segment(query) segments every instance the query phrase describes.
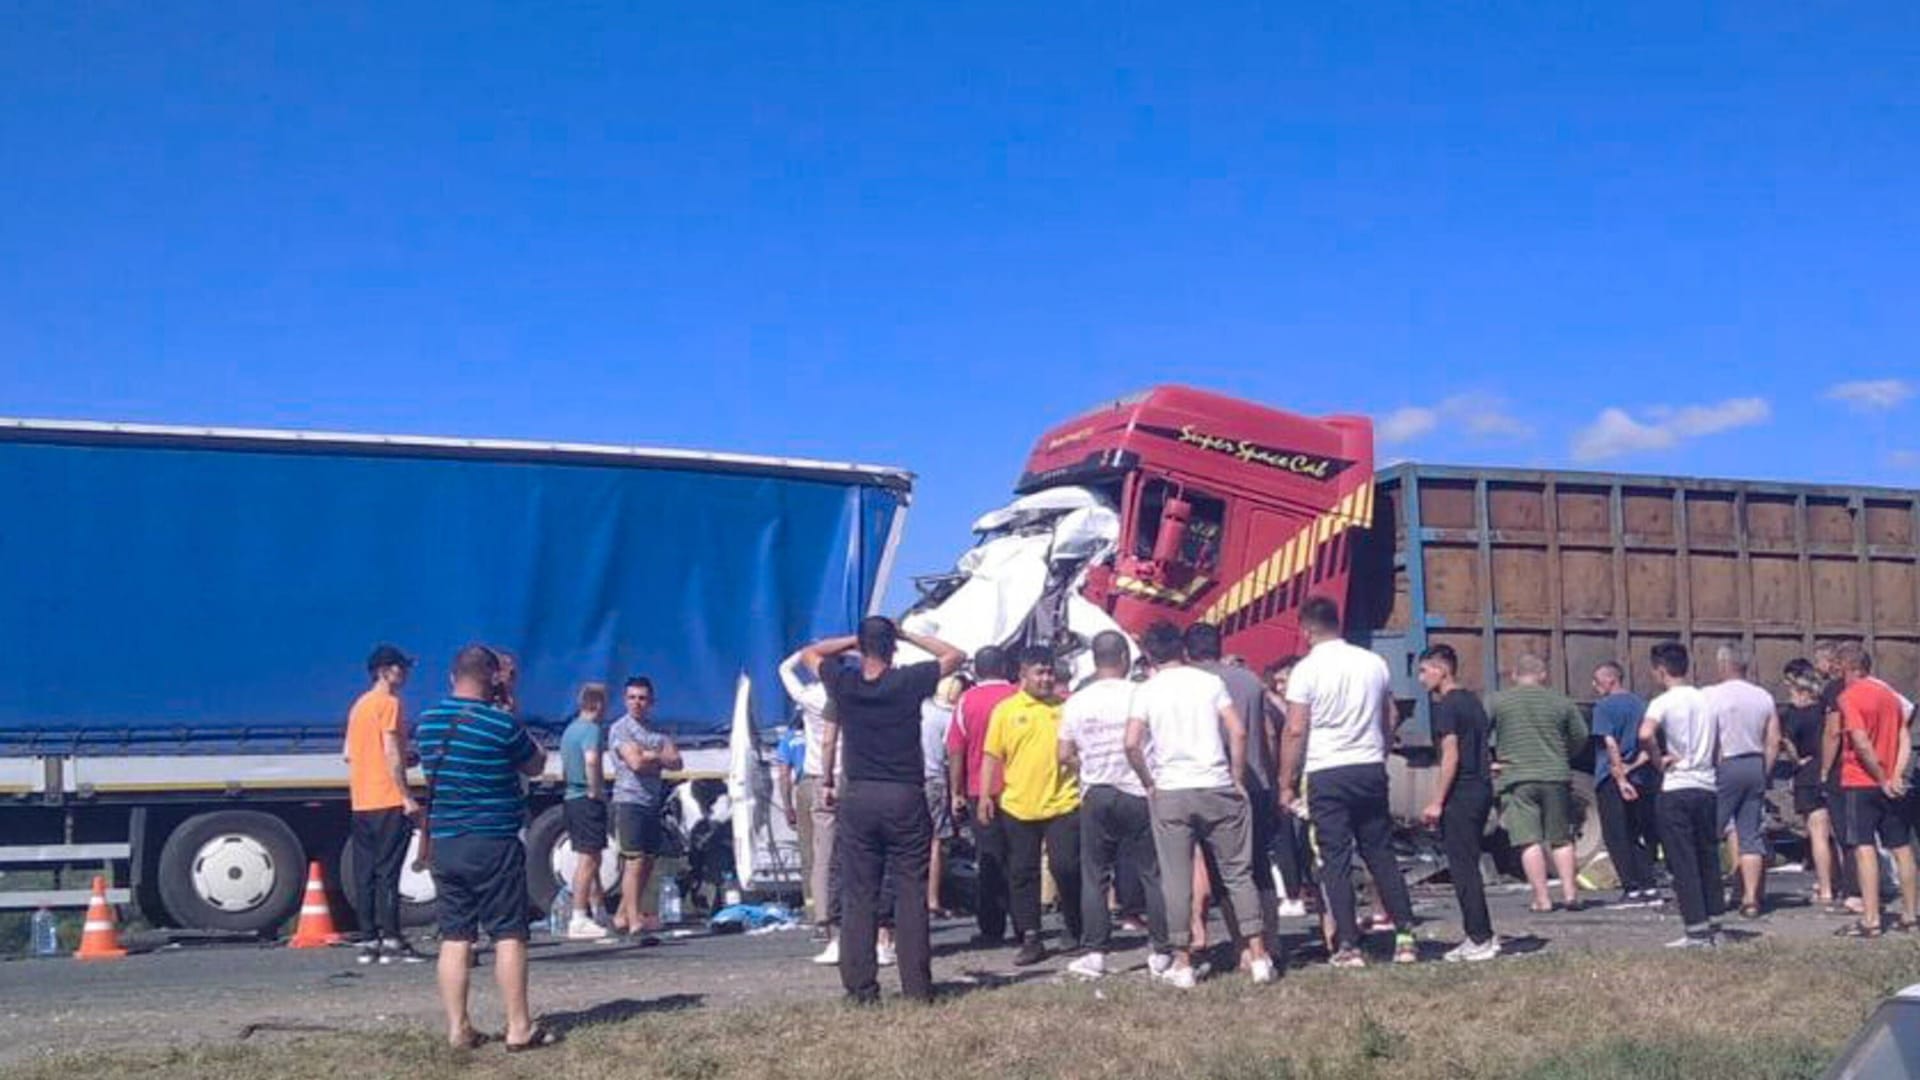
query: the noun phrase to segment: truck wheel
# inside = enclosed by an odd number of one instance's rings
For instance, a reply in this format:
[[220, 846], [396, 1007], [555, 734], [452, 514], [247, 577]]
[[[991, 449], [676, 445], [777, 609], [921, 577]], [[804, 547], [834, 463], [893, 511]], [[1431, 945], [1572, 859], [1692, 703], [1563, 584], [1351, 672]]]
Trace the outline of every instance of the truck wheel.
[[[527, 833], [527, 870], [529, 897], [533, 906], [543, 912], [548, 911], [561, 885], [571, 883], [576, 863], [576, 857], [566, 831], [562, 805], [553, 805], [536, 817]], [[609, 846], [602, 856], [600, 871], [601, 883], [611, 908], [619, 893], [620, 863], [609, 835]]]
[[[403, 928], [433, 925], [437, 916], [437, 889], [431, 873], [426, 867], [416, 871], [413, 866], [419, 850], [420, 834], [416, 829], [410, 837], [399, 880], [400, 918]], [[359, 908], [353, 885], [357, 871], [357, 858], [350, 838], [342, 847], [339, 863], [341, 891], [352, 907], [357, 926], [365, 927], [367, 917]]]
[[294, 832], [276, 816], [253, 811], [221, 811], [189, 817], [170, 833], [162, 850], [157, 873], [160, 897], [170, 918], [184, 928], [237, 932], [272, 931], [298, 907], [305, 883], [305, 854]]

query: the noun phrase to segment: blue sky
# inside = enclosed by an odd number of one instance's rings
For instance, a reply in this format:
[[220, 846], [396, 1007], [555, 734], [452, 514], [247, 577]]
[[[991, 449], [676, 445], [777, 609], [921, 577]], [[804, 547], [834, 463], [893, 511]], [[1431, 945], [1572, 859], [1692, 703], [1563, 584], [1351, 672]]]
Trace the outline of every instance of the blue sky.
[[937, 570], [965, 546], [967, 522], [1000, 501], [1037, 431], [1100, 400], [1158, 382], [1188, 382], [1306, 412], [1369, 412], [1383, 421], [1381, 457], [1920, 485], [1920, 199], [1920, 9], [1910, 4], [1193, 5], [1004, 4], [964, 5], [325, 5], [22, 5], [0, 45], [0, 412], [16, 415], [602, 440], [861, 460], [910, 467], [922, 476], [902, 572]]

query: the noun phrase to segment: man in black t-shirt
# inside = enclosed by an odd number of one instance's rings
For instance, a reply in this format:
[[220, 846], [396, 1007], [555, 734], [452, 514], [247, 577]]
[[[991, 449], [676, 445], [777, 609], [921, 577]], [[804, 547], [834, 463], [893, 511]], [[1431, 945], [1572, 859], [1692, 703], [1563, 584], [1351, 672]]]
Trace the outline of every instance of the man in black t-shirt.
[[1458, 657], [1452, 647], [1442, 644], [1427, 649], [1420, 657], [1418, 679], [1432, 696], [1432, 732], [1441, 753], [1439, 780], [1434, 797], [1423, 813], [1425, 825], [1441, 829], [1453, 886], [1461, 910], [1466, 940], [1444, 956], [1448, 962], [1475, 962], [1493, 959], [1501, 953], [1488, 910], [1480, 866], [1482, 837], [1493, 802], [1491, 759], [1488, 734], [1490, 722], [1479, 698], [1457, 684]]
[[[889, 875], [895, 901], [894, 928], [903, 995], [926, 1002], [933, 998], [927, 886], [933, 825], [926, 806], [921, 731], [921, 704], [934, 694], [940, 679], [957, 671], [966, 655], [938, 639], [899, 632], [890, 620], [875, 616], [862, 621], [857, 635], [814, 643], [801, 652], [801, 663], [820, 678], [833, 707], [822, 733], [821, 797], [837, 811], [836, 841], [841, 883], [841, 976], [848, 995], [859, 1003], [878, 1001], [877, 954], [878, 913], [884, 875]], [[899, 639], [933, 655], [934, 661], [895, 667], [892, 662]], [[844, 754], [845, 793], [835, 791], [838, 754]], [[840, 655], [858, 649], [858, 666], [842, 663]]]

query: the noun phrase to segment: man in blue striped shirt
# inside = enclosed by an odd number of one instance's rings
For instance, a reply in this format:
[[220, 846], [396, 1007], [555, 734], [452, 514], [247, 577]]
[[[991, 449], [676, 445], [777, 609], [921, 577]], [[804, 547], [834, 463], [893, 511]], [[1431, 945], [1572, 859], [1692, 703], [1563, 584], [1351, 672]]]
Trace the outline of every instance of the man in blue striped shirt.
[[478, 1040], [467, 1009], [472, 948], [482, 929], [496, 943], [496, 979], [507, 1011], [506, 1045], [511, 1051], [546, 1044], [552, 1038], [533, 1024], [528, 1002], [527, 932], [528, 914], [524, 846], [518, 834], [526, 816], [522, 777], [540, 775], [546, 756], [512, 714], [487, 703], [500, 671], [499, 655], [483, 645], [468, 645], [455, 658], [451, 695], [421, 715], [416, 740], [428, 782], [428, 824], [442, 941], [438, 959], [438, 984], [449, 1025], [449, 1042], [457, 1048], [471, 1048]]

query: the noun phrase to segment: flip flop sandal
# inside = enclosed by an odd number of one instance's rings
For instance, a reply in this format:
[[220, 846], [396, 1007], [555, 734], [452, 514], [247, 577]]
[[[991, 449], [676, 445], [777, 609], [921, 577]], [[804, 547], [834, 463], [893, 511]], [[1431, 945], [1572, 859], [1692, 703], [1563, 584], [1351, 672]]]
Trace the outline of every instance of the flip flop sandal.
[[509, 1053], [516, 1053], [545, 1048], [555, 1045], [560, 1041], [558, 1036], [545, 1028], [536, 1025], [528, 1039], [520, 1043], [506, 1042], [503, 1048]]
[[1883, 929], [1876, 927], [1870, 927], [1857, 922], [1848, 925], [1835, 932], [1834, 937], [1849, 939], [1877, 939], [1883, 936]]
[[496, 1040], [496, 1037], [474, 1030], [463, 1043], [455, 1045], [451, 1044], [455, 1050], [473, 1051]]
[[1756, 920], [1761, 918], [1763, 913], [1761, 908], [1757, 906], [1742, 906], [1739, 910], [1739, 914], [1743, 919], [1752, 920]]

